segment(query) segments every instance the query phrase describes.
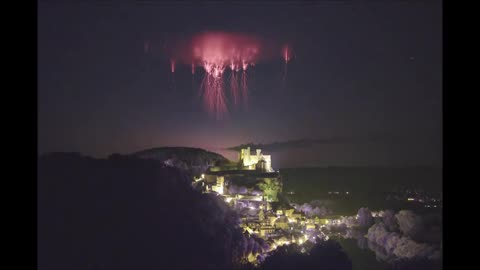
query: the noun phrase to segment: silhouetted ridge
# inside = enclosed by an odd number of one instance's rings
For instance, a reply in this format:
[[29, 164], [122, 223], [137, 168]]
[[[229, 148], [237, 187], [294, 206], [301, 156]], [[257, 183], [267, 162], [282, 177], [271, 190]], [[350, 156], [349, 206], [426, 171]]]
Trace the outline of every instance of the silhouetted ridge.
[[219, 154], [198, 148], [182, 147], [159, 147], [157, 148], [147, 149], [130, 154], [130, 155], [144, 159], [151, 159], [159, 161], [167, 165], [175, 167], [189, 172], [196, 175], [203, 173], [210, 167], [230, 162], [226, 158]]
[[234, 240], [242, 237], [241, 231], [236, 227], [234, 215], [215, 198], [197, 192], [190, 188], [187, 176], [178, 169], [159, 165], [157, 161], [144, 160], [132, 157], [125, 157], [109, 159], [96, 159], [66, 154], [54, 154], [41, 157], [38, 162], [38, 257], [39, 269], [162, 269], [166, 266], [182, 269], [228, 269], [231, 264]]

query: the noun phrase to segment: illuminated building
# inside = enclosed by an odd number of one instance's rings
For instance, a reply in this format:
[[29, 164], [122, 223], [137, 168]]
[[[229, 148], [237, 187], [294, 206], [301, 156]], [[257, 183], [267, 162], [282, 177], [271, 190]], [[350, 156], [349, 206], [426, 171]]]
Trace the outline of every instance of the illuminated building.
[[293, 213], [295, 209], [293, 208], [289, 209], [286, 209], [284, 210], [285, 216], [289, 217], [293, 217]]
[[[243, 164], [243, 166], [247, 169], [254, 170], [258, 168], [267, 172], [272, 172], [273, 170], [271, 166], [271, 156], [269, 155], [264, 155], [261, 153], [261, 149], [256, 149], [256, 153], [253, 155], [251, 154], [250, 147], [245, 148], [241, 150], [239, 154], [239, 159]], [[258, 167], [255, 165], [259, 164], [260, 166]]]
[[212, 186], [212, 189], [213, 191], [218, 193], [219, 194], [224, 194], [224, 177], [222, 176], [220, 176], [216, 178], [216, 182], [215, 185]]
[[[207, 191], [212, 191], [222, 195], [232, 196], [234, 205], [239, 201], [244, 201], [273, 202], [278, 201], [278, 193], [282, 192], [282, 183], [280, 174], [271, 168], [271, 156], [262, 154], [260, 149], [257, 148], [256, 155], [251, 155], [249, 147], [240, 151], [239, 155], [239, 159], [237, 163], [231, 162], [220, 166], [210, 167], [201, 177], [204, 181]], [[263, 205], [255, 205], [262, 208], [270, 211], [271, 206], [267, 203]]]
[[282, 216], [277, 219], [274, 224], [276, 228], [287, 230], [288, 230], [289, 226], [290, 227], [288, 218], [284, 216]]
[[266, 218], [271, 226], [274, 226], [275, 221], [279, 218], [278, 217], [272, 213], [267, 213]]
[[260, 227], [259, 231], [259, 235], [262, 237], [267, 237], [267, 236], [275, 231], [275, 228], [273, 226], [268, 225]]
[[301, 218], [303, 214], [301, 212], [294, 209], [293, 209], [292, 213], [290, 215], [291, 218], [297, 219]]

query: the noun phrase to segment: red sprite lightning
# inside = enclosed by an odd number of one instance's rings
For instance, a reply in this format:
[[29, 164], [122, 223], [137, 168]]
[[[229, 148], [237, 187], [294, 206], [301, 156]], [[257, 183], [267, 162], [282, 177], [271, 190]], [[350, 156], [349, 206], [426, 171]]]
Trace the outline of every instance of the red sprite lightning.
[[[259, 44], [255, 39], [248, 36], [224, 33], [206, 33], [197, 36], [193, 39], [194, 47], [193, 54], [203, 67], [206, 73], [200, 89], [203, 94], [205, 106], [210, 113], [215, 115], [217, 119], [223, 117], [227, 112], [226, 100], [224, 88], [223, 74], [226, 69], [230, 69], [230, 88], [234, 105], [237, 105], [241, 95], [246, 101], [246, 93], [247, 89], [246, 80], [246, 70], [249, 65], [253, 65], [259, 50]], [[242, 92], [238, 91], [236, 73], [242, 66]]]
[[[175, 45], [164, 49], [170, 58], [171, 73], [175, 73], [175, 65], [177, 61], [186, 65], [191, 65], [191, 72], [194, 76], [196, 66], [200, 67], [206, 72], [200, 85], [199, 95], [203, 96], [204, 105], [207, 111], [218, 119], [222, 118], [228, 114], [227, 101], [225, 90], [225, 86], [229, 87], [233, 105], [238, 106], [242, 100], [245, 107], [247, 105], [248, 97], [248, 88], [247, 71], [250, 66], [255, 66], [256, 62], [260, 60], [260, 56], [265, 59], [273, 56], [275, 50], [263, 50], [266, 44], [260, 38], [253, 36], [244, 34], [221, 32], [205, 32], [196, 35], [187, 40], [178, 41]], [[285, 61], [285, 77], [286, 75], [286, 66], [291, 57], [291, 52], [288, 46], [282, 47], [282, 57]], [[225, 85], [223, 77], [225, 70], [229, 70], [229, 83]]]

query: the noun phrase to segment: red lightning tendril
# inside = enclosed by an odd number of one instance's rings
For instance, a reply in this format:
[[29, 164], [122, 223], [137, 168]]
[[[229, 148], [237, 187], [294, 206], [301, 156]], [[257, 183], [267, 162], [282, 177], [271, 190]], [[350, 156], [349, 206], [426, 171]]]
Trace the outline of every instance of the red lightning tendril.
[[288, 62], [290, 61], [291, 57], [291, 51], [287, 44], [283, 49], [282, 52], [285, 63], [284, 68], [284, 73], [283, 80], [285, 81], [287, 76], [288, 68]]
[[174, 73], [175, 71], [175, 60], [172, 59], [171, 62], [171, 72]]

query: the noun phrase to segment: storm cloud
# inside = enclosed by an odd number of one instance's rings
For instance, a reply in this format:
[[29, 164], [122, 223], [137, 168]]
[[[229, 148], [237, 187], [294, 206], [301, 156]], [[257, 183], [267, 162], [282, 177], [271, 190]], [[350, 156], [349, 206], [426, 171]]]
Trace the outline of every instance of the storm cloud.
[[382, 134], [378, 135], [358, 136], [336, 136], [321, 138], [306, 138], [284, 141], [268, 143], [247, 143], [235, 146], [229, 147], [225, 150], [231, 150], [238, 151], [247, 147], [254, 149], [258, 148], [269, 152], [273, 152], [287, 150], [297, 148], [306, 148], [321, 145], [341, 145], [364, 144], [390, 144], [423, 142], [427, 138], [415, 138], [407, 136], [397, 136]]

